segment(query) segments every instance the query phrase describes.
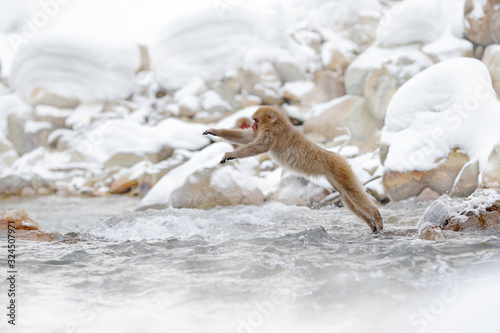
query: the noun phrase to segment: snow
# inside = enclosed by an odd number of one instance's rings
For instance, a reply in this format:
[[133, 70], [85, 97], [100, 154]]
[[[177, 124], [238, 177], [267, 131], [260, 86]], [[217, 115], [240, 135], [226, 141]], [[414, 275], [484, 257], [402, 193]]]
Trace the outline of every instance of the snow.
[[487, 68], [481, 61], [468, 58], [455, 58], [438, 63], [412, 78], [399, 89], [390, 101], [381, 138], [381, 142], [390, 146], [384, 165], [386, 170], [401, 171], [434, 169], [439, 163], [439, 159], [448, 156], [451, 149], [458, 147], [464, 150], [472, 160], [479, 160], [480, 170], [484, 169], [488, 156], [496, 143], [500, 141], [498, 126], [500, 122], [500, 104], [491, 85], [491, 79]]
[[135, 82], [135, 72], [140, 68], [139, 49], [136, 45], [122, 45], [106, 41], [77, 39], [72, 36], [50, 36], [41, 36], [20, 48], [12, 65], [10, 82], [12, 86], [24, 99], [28, 100], [35, 89], [42, 88], [61, 96], [68, 98], [75, 98], [83, 102], [108, 101], [125, 98], [132, 93]]
[[74, 129], [79, 129], [84, 128], [90, 125], [93, 117], [97, 116], [102, 112], [103, 106], [99, 104], [95, 104], [91, 105], [82, 104], [77, 107], [65, 121], [66, 126], [72, 127]]
[[443, 14], [440, 0], [437, 5], [435, 0], [407, 0], [400, 3], [396, 4], [394, 9], [388, 13], [377, 29], [377, 41], [383, 46], [393, 46], [414, 43], [428, 43], [433, 41], [440, 37], [443, 29]]

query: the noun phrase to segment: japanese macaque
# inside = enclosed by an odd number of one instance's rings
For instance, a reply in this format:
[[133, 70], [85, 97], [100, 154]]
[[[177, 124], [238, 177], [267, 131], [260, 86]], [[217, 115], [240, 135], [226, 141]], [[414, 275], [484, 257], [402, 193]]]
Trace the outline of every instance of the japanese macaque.
[[252, 122], [249, 118], [243, 117], [244, 118], [239, 118], [236, 123], [235, 128], [244, 129], [250, 128], [252, 126]]
[[251, 129], [209, 129], [202, 134], [217, 136], [238, 144], [242, 145], [233, 151], [225, 154], [220, 162], [222, 164], [230, 160], [258, 155], [269, 151], [270, 156], [280, 165], [296, 173], [312, 176], [325, 176], [334, 189], [339, 193], [344, 205], [356, 215], [365, 221], [374, 233], [383, 230], [383, 223], [382, 218], [377, 208], [344, 158], [332, 152], [325, 150], [306, 138], [294, 128], [290, 121], [275, 108], [267, 106], [262, 106], [253, 115], [253, 124]]

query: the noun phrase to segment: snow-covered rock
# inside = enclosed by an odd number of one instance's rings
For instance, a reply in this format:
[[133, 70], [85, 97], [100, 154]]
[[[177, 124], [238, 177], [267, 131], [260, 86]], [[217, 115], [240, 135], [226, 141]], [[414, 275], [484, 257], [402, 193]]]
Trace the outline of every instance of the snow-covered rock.
[[164, 176], [156, 184], [146, 195], [141, 201], [137, 209], [140, 210], [144, 210], [150, 208], [165, 208], [172, 205], [172, 193], [183, 185], [191, 174], [197, 171], [213, 167], [217, 165], [225, 152], [231, 151], [233, 148], [230, 144], [221, 142], [210, 145], [197, 153], [196, 153], [185, 163], [174, 169]]
[[431, 204], [426, 210], [418, 222], [417, 226], [420, 237], [425, 238], [430, 235], [437, 233], [441, 230], [461, 231], [462, 230], [479, 230], [491, 227], [500, 227], [500, 189], [479, 189], [466, 198], [451, 198], [445, 194]]
[[396, 92], [389, 105], [381, 139], [381, 159], [385, 167], [384, 182], [391, 198], [398, 200], [416, 194], [424, 188], [405, 190], [412, 184], [418, 186], [427, 185], [439, 193], [449, 193], [456, 184], [445, 177], [437, 177], [444, 169], [451, 168], [448, 175], [458, 174], [463, 171], [456, 168], [478, 161], [480, 173], [484, 171], [488, 157], [496, 143], [500, 141], [500, 134], [496, 124], [500, 123], [500, 104], [492, 87], [489, 73], [484, 64], [477, 60], [468, 58], [455, 58], [437, 64], [417, 75], [406, 83]]
[[346, 93], [362, 96], [366, 81], [374, 70], [381, 69], [385, 67], [388, 71], [396, 80], [399, 86], [418, 73], [432, 65], [434, 63], [425, 54], [420, 51], [418, 45], [409, 45], [392, 48], [381, 48], [377, 46], [373, 46], [367, 49], [352, 62], [347, 69], [345, 76]]
[[202, 148], [209, 144], [210, 140], [202, 134], [207, 126], [201, 124], [187, 123], [174, 118], [167, 118], [159, 123], [155, 126], [145, 126], [129, 120], [106, 120], [94, 122], [91, 126], [81, 131], [75, 132], [65, 132], [61, 138], [59, 138], [59, 142], [64, 141], [66, 146], [74, 150], [87, 161], [91, 161], [103, 164], [107, 161], [114, 155], [118, 153], [136, 153], [144, 155], [151, 153], [158, 153], [166, 148], [179, 149], [197, 150]]

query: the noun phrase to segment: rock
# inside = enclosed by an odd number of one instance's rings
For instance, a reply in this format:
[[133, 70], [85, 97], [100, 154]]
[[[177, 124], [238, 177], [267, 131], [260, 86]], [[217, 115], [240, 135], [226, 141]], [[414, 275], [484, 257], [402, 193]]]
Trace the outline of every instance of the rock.
[[68, 108], [73, 109], [77, 107], [80, 103], [80, 101], [76, 99], [63, 97], [42, 88], [38, 88], [33, 90], [30, 97], [29, 102], [32, 106], [43, 105], [47, 105], [52, 106], [63, 109]]
[[338, 40], [325, 42], [321, 47], [321, 56], [323, 65], [328, 68], [334, 71], [337, 75], [342, 76], [344, 75], [346, 70], [349, 65], [355, 58], [354, 52], [356, 49], [356, 45], [348, 40], [343, 40], [339, 41]]
[[366, 143], [372, 140], [374, 133], [377, 129], [375, 120], [371, 114], [364, 99], [357, 96], [346, 96], [322, 105], [325, 109], [322, 113], [305, 121], [304, 124], [304, 133], [318, 133], [330, 140], [339, 135], [346, 134], [341, 127], [347, 127], [350, 131], [353, 139], [361, 142]]
[[136, 164], [142, 161], [147, 160], [156, 163], [164, 160], [170, 157], [173, 153], [173, 149], [169, 147], [165, 147], [157, 153], [143, 152], [122, 152], [116, 153], [109, 158], [104, 164], [104, 168], [111, 168], [115, 166], [124, 167], [131, 167]]
[[144, 160], [145, 158], [144, 154], [139, 152], [121, 152], [113, 155], [104, 163], [104, 168], [111, 168], [116, 166], [123, 167], [130, 167]]
[[29, 142], [29, 146], [38, 147], [42, 146], [43, 147], [49, 147], [48, 140], [49, 136], [53, 130], [53, 126], [52, 123], [43, 121], [34, 121], [28, 120], [25, 124], [25, 132]]
[[251, 106], [261, 105], [263, 100], [259, 97], [254, 95], [236, 95], [235, 100], [239, 103], [239, 107], [237, 108], [245, 108]]
[[428, 207], [419, 221], [417, 225], [419, 230], [419, 234], [421, 235], [429, 230], [433, 230], [439, 233], [440, 229], [445, 231], [482, 230], [493, 227], [496, 228], [500, 227], [500, 189], [478, 189], [467, 198], [451, 198], [446, 195], [442, 196]]
[[[219, 186], [214, 185], [211, 181], [212, 175], [218, 167], [196, 172], [190, 176], [184, 185], [180, 188], [174, 191], [171, 196], [172, 206], [176, 208], [189, 208], [210, 209], [219, 206], [230, 206], [242, 204], [252, 205], [262, 203], [265, 198], [261, 191], [257, 188], [250, 190], [240, 187], [231, 177], [227, 177], [224, 183]], [[230, 168], [233, 166], [226, 166]]]
[[306, 80], [306, 76], [298, 66], [292, 63], [288, 62], [279, 62], [273, 64], [275, 69], [279, 76], [282, 82], [287, 83], [285, 82], [302, 81]]
[[148, 47], [145, 45], [139, 45], [140, 53], [140, 66], [138, 70], [137, 69], [136, 74], [143, 71], [148, 71], [151, 69], [150, 64], [150, 59]]
[[2, 171], [4, 167], [11, 167], [16, 160], [19, 156], [16, 151], [17, 150], [11, 149], [10, 149], [2, 151], [2, 148], [0, 148], [0, 168]]
[[[401, 200], [420, 195], [425, 188], [429, 188], [434, 191], [440, 194], [450, 193], [455, 183], [455, 180], [469, 160], [467, 155], [456, 151], [459, 149], [455, 149], [450, 152], [445, 161], [439, 164], [435, 169], [427, 171], [421, 171], [415, 170], [404, 172], [385, 170], [383, 178], [383, 183], [391, 200], [396, 201]], [[465, 170], [463, 184], [456, 189], [456, 193], [466, 193], [470, 190], [471, 182], [470, 177], [474, 170], [472, 165], [469, 170]]]
[[[58, 233], [49, 233], [43, 230], [40, 225], [31, 218], [27, 212], [21, 209], [15, 209], [17, 210], [0, 211], [0, 229], [4, 230], [15, 237], [17, 239], [37, 241], [45, 241], [50, 242], [56, 240], [62, 236]], [[11, 234], [8, 230], [12, 230], [12, 225], [15, 232]]]
[[381, 69], [374, 69], [368, 76], [364, 88], [363, 94], [367, 102], [368, 107], [374, 117], [377, 121], [380, 127], [383, 125], [387, 108], [390, 101], [399, 86], [397, 81], [385, 67]]
[[444, 233], [442, 229], [437, 226], [430, 224], [421, 229], [418, 234], [419, 239], [434, 241], [440, 240], [448, 238], [446, 233]]
[[427, 68], [433, 65], [432, 60], [415, 46], [411, 45], [391, 48], [380, 48], [376, 46], [372, 46], [366, 50], [351, 63], [346, 70], [344, 79], [346, 93], [354, 95], [363, 96], [367, 79], [371, 78], [371, 73], [376, 70], [380, 70], [386, 68], [392, 77], [396, 79], [398, 87], [417, 74]]
[[450, 192], [450, 196], [455, 197], [466, 197], [472, 194], [476, 190], [478, 186], [479, 167], [479, 163], [480, 162], [476, 161], [472, 163], [467, 163], [462, 169], [456, 179], [453, 187]]
[[67, 118], [73, 113], [74, 109], [62, 109], [55, 107], [43, 105], [38, 105], [34, 110], [34, 120], [42, 122], [48, 122], [52, 124], [53, 128], [57, 129], [62, 128], [68, 128], [65, 123]]
[[21, 194], [23, 188], [30, 185], [30, 182], [26, 179], [16, 175], [9, 175], [4, 177], [0, 178], [0, 194], [3, 195], [17, 195]]
[[491, 76], [493, 86], [498, 96], [500, 96], [500, 45], [490, 45], [486, 47], [482, 60], [483, 63], [487, 66]]
[[314, 75], [313, 81], [315, 86], [310, 92], [301, 98], [301, 102], [304, 104], [310, 104], [323, 103], [331, 100], [345, 95], [345, 88], [343, 80], [340, 76], [333, 71], [326, 69], [322, 69], [324, 70], [317, 71]]
[[306, 29], [302, 30], [300, 30], [291, 34], [291, 37], [300, 44], [307, 46], [314, 50], [315, 52], [319, 53], [322, 43], [323, 39], [321, 34], [317, 32]]
[[481, 58], [484, 47], [491, 44], [500, 43], [500, 0], [494, 0], [476, 1], [474, 0], [466, 0], [464, 11], [465, 17], [465, 35], [467, 39], [474, 43], [475, 47], [474, 54], [477, 58]]
[[439, 198], [440, 196], [440, 194], [433, 190], [429, 188], [425, 188], [419, 195], [417, 198], [417, 201], [433, 201]]
[[282, 82], [279, 75], [274, 67], [271, 63], [264, 61], [254, 66], [250, 69], [245, 69], [239, 70], [238, 75], [240, 79], [240, 91], [244, 94], [248, 94], [255, 95], [261, 98], [263, 104], [274, 105], [279, 105], [283, 103], [283, 98], [281, 94], [281, 90]]
[[26, 119], [15, 114], [9, 114], [7, 118], [8, 133], [7, 138], [8, 138], [19, 155], [22, 155], [31, 150], [35, 148], [33, 143], [29, 141], [24, 131]]
[[111, 184], [110, 191], [111, 194], [120, 194], [124, 193], [129, 192], [135, 187], [136, 187], [138, 183], [138, 179], [131, 179], [131, 175], [129, 174], [124, 174], [120, 176]]
[[44, 179], [36, 175], [29, 178], [25, 178], [15, 175], [7, 175], [7, 176], [0, 178], [0, 196], [21, 195], [23, 192], [23, 188], [30, 187], [38, 191], [43, 188], [50, 193], [54, 192], [53, 191], [51, 185]]
[[191, 95], [192, 96], [186, 96], [179, 100], [179, 115], [182, 117], [186, 117], [190, 118], [196, 115], [201, 109], [199, 98], [195, 96]]
[[488, 157], [487, 164], [482, 174], [482, 182], [485, 187], [490, 188], [500, 188], [500, 144], [497, 144], [493, 149]]
[[200, 99], [201, 109], [210, 113], [226, 113], [232, 109], [232, 107], [227, 101], [222, 98], [220, 94], [213, 90], [208, 90], [200, 95]]
[[330, 193], [327, 189], [316, 185], [299, 176], [288, 174], [287, 176], [283, 177], [276, 192], [272, 195], [272, 200], [281, 202], [287, 205], [292, 205], [314, 207], [318, 207], [323, 199]]

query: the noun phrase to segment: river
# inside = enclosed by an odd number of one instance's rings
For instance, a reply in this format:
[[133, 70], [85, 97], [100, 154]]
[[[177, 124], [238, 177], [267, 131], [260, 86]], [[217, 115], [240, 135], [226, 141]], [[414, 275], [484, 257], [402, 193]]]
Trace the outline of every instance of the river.
[[[138, 198], [122, 196], [103, 198], [67, 198], [49, 196], [33, 199], [0, 201], [0, 210], [23, 208], [46, 230], [65, 234], [60, 241], [51, 242], [17, 241], [17, 307], [17, 326], [12, 330], [3, 313], [0, 325], [1, 331], [30, 332], [400, 332], [500, 332], [497, 307], [500, 296], [500, 233], [497, 229], [471, 233], [454, 233], [452, 237], [437, 241], [420, 240], [414, 227], [429, 203], [412, 200], [381, 207], [386, 231], [376, 235], [344, 208], [331, 207], [315, 209], [271, 203], [260, 206], [223, 207], [210, 210], [169, 209], [161, 211], [132, 212], [138, 203]], [[1, 309], [7, 305], [7, 282], [0, 285]], [[6, 240], [2, 235], [1, 251], [6, 255]], [[7, 273], [6, 261], [2, 260], [2, 275]]]

